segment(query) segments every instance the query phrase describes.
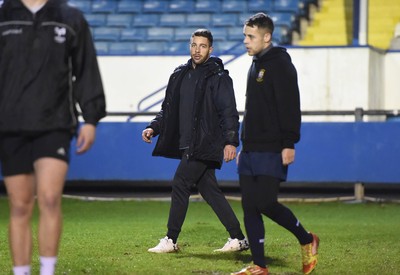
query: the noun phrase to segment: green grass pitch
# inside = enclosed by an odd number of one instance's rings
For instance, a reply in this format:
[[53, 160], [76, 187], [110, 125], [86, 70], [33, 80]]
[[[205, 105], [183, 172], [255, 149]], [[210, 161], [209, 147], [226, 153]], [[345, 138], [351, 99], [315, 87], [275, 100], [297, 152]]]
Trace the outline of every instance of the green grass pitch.
[[[154, 254], [147, 252], [148, 248], [156, 245], [165, 234], [169, 205], [169, 201], [85, 201], [73, 199], [63, 199], [64, 226], [56, 274], [150, 274], [228, 274], [245, 266], [250, 262], [250, 252], [227, 254], [213, 253], [214, 249], [222, 247], [229, 236], [209, 206], [204, 201], [192, 201], [178, 242], [180, 249], [179, 253], [165, 254]], [[327, 202], [323, 203], [285, 203], [301, 221], [306, 228], [318, 234], [321, 240], [319, 254], [319, 264], [313, 274], [400, 274], [400, 205], [372, 203], [352, 204], [340, 202]], [[265, 218], [267, 259], [271, 274], [301, 274], [301, 257], [299, 245], [292, 234]], [[3, 197], [0, 201], [0, 274], [11, 274], [11, 262], [7, 237], [8, 211], [8, 200]], [[37, 229], [37, 210], [33, 222], [35, 235], [32, 270], [32, 274], [39, 274], [39, 270], [36, 235]], [[243, 224], [243, 213], [239, 201], [229, 201]]]

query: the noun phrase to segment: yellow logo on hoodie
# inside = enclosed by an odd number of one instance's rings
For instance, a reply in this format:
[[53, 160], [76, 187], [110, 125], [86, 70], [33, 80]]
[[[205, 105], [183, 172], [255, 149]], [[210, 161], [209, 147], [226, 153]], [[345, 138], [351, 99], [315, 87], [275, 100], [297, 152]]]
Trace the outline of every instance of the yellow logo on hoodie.
[[263, 82], [264, 79], [265, 69], [261, 69], [258, 74], [257, 78], [256, 79], [257, 82]]

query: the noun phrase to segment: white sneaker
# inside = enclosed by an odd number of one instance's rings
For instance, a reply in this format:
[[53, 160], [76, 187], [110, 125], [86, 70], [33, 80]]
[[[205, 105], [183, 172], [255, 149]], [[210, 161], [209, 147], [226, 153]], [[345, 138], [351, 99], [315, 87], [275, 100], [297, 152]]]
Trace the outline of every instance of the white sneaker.
[[162, 239], [160, 239], [160, 241], [158, 245], [152, 248], [148, 249], [148, 252], [159, 253], [166, 253], [175, 252], [179, 249], [178, 248], [177, 244], [174, 244], [173, 241], [166, 236]]
[[216, 252], [230, 252], [241, 251], [249, 249], [249, 245], [247, 240], [245, 237], [243, 240], [239, 240], [236, 238], [234, 239], [228, 238], [228, 240], [226, 244], [220, 249], [217, 249], [213, 251]]

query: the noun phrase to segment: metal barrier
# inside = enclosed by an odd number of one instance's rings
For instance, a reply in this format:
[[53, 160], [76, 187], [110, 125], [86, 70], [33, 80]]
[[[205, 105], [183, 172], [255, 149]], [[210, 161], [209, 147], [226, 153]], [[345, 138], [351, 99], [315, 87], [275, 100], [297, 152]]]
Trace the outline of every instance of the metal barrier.
[[[362, 108], [356, 108], [353, 110], [330, 110], [324, 111], [320, 110], [310, 111], [302, 111], [302, 116], [354, 116], [356, 121], [363, 121], [364, 116], [377, 116], [396, 117], [400, 115], [400, 110], [365, 110]], [[127, 116], [129, 121], [135, 117], [140, 116], [154, 116], [159, 112], [108, 112], [106, 116]], [[239, 112], [239, 115], [243, 115], [243, 112]]]

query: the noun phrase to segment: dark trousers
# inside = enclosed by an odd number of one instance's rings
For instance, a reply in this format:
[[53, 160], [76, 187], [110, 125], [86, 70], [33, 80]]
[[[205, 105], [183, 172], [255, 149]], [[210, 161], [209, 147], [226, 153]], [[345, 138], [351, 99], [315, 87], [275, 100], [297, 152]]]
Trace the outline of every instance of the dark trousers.
[[172, 185], [171, 205], [168, 222], [168, 229], [167, 236], [176, 242], [182, 227], [187, 211], [189, 203], [189, 198], [191, 194], [191, 186], [196, 185], [199, 192], [203, 198], [211, 207], [221, 222], [229, 233], [231, 238], [236, 238], [240, 239], [244, 238], [243, 234], [240, 228], [240, 224], [235, 214], [218, 185], [214, 168], [210, 168], [206, 163], [199, 161], [183, 158], [180, 162], [175, 174]]
[[278, 196], [280, 184], [280, 179], [264, 175], [257, 176], [241, 175], [239, 176], [242, 195], [242, 204], [244, 215], [244, 222], [254, 263], [260, 266], [264, 267], [266, 264], [264, 256], [264, 245], [265, 231], [262, 214], [266, 216], [289, 231], [293, 233], [301, 244], [306, 244], [312, 241], [311, 235], [306, 231], [290, 209], [278, 202]]

